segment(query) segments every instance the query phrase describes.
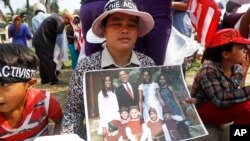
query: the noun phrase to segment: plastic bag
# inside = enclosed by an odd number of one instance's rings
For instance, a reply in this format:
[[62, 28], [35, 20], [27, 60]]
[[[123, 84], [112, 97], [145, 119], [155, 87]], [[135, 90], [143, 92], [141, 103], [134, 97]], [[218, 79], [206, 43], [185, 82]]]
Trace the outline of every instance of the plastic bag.
[[184, 35], [180, 33], [172, 26], [172, 29], [169, 40], [168, 45], [166, 52], [165, 60], [164, 65], [182, 65], [185, 57], [188, 57], [192, 55], [197, 51], [199, 46], [201, 46], [195, 40]]
[[54, 62], [56, 63], [63, 62], [68, 60], [68, 44], [67, 40], [66, 33], [64, 30], [63, 33], [57, 35], [57, 36], [54, 52]]

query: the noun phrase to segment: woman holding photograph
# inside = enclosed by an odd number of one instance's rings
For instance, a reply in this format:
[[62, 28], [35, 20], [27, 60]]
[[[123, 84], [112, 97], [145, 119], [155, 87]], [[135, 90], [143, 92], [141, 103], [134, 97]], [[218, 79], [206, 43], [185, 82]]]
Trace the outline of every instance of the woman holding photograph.
[[144, 112], [143, 113], [143, 117], [145, 122], [147, 122], [149, 119], [149, 114], [148, 112], [150, 107], [155, 108], [157, 111], [158, 115], [160, 119], [163, 119], [163, 115], [162, 108], [165, 105], [163, 100], [160, 95], [159, 89], [159, 85], [156, 83], [152, 81], [152, 75], [150, 71], [145, 69], [142, 72], [143, 83], [139, 85], [139, 90], [140, 102], [139, 101], [140, 107], [140, 111]]
[[112, 78], [110, 75], [106, 75], [102, 80], [102, 88], [100, 92], [98, 94], [98, 105], [100, 121], [99, 120], [98, 134], [100, 135], [104, 135], [107, 133], [108, 129], [108, 122], [109, 122], [115, 119], [118, 120], [120, 120], [119, 108], [116, 95], [114, 92], [114, 88]]

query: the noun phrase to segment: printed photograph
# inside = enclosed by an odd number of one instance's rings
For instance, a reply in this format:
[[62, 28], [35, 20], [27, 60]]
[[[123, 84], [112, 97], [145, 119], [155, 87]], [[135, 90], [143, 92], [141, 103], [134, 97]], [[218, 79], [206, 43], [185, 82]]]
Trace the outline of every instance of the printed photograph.
[[87, 140], [92, 141], [172, 141], [187, 140], [204, 136], [208, 134], [207, 130], [201, 121], [198, 115], [194, 105], [185, 103], [185, 98], [190, 97], [190, 95], [184, 80], [181, 66], [162, 66], [158, 67], [132, 68], [95, 71], [86, 72], [84, 76], [85, 87], [84, 95], [87, 132]]

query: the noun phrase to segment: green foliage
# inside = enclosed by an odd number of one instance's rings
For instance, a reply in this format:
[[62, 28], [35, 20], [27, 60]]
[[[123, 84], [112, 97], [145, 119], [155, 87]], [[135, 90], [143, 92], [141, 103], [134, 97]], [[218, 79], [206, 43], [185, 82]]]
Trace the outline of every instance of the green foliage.
[[59, 8], [58, 1], [57, 0], [53, 0], [53, 1], [50, 6], [51, 8], [51, 12], [54, 13], [59, 13]]
[[201, 60], [195, 59], [193, 63], [192, 61], [190, 65], [187, 69], [187, 71], [196, 71], [200, 68], [201, 64]]

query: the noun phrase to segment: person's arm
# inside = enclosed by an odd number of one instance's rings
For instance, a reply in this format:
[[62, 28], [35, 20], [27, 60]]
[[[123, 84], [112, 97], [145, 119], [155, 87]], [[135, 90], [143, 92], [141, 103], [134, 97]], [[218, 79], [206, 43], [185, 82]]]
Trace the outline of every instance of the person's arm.
[[126, 127], [125, 130], [127, 136], [130, 141], [137, 141], [133, 135], [131, 129], [128, 127]]
[[8, 37], [10, 38], [14, 36], [12, 34], [14, 26], [12, 23], [8, 28]]
[[185, 11], [188, 10], [188, 3], [186, 2], [178, 2], [172, 1], [172, 9], [181, 11]]
[[245, 86], [245, 82], [247, 74], [250, 64], [250, 48], [247, 48], [247, 52], [245, 60], [243, 63], [241, 63], [243, 74], [242, 72], [243, 77], [242, 84], [241, 86]]
[[144, 112], [142, 110], [143, 106], [142, 108], [143, 104], [142, 106], [143, 102], [143, 92], [140, 88], [140, 86], [143, 84], [141, 84], [138, 89], [139, 99], [139, 107], [140, 113]]
[[180, 105], [179, 101], [176, 96], [176, 94], [172, 87], [168, 86], [169, 89], [174, 99], [176, 104], [177, 104], [178, 108], [182, 115], [179, 116], [184, 116], [183, 110], [180, 109], [182, 109]]
[[104, 98], [102, 91], [101, 90], [98, 94], [98, 108], [100, 120], [99, 123], [100, 121], [99, 127], [100, 125], [103, 130], [102, 131], [103, 136], [106, 132], [105, 130], [106, 130], [105, 126], [106, 128], [106, 125], [104, 121], [106, 121], [105, 118], [105, 112], [106, 112], [104, 108], [104, 106], [105, 106], [103, 102]]
[[70, 40], [74, 40], [77, 38], [74, 36], [74, 32], [73, 27], [69, 26], [67, 28], [67, 33], [66, 31], [67, 35], [67, 39]]
[[26, 36], [26, 37], [28, 40], [32, 38], [32, 34], [28, 26], [24, 24], [23, 24], [25, 28]]
[[165, 123], [162, 125], [162, 127], [165, 138], [166, 141], [171, 141], [171, 136], [167, 127]]
[[[250, 86], [239, 88], [231, 89], [229, 92], [227, 89], [228, 86], [224, 86], [227, 85], [225, 81], [221, 81], [221, 78], [220, 80], [222, 74], [212, 67], [203, 67], [200, 73], [205, 74], [198, 80], [195, 79], [195, 81], [200, 81], [197, 83], [200, 83], [203, 91], [209, 98], [213, 104], [217, 107], [227, 107], [235, 103], [237, 103], [245, 101], [250, 98]], [[194, 94], [194, 90], [192, 88], [191, 95], [196, 95]], [[193, 86], [194, 88], [194, 83]]]
[[[146, 141], [147, 140], [147, 141], [152, 141], [152, 138], [149, 138], [149, 132], [151, 133], [150, 129], [146, 126], [146, 124], [144, 123], [142, 124], [142, 129], [143, 131], [142, 131], [142, 135], [140, 141]], [[148, 139], [148, 140], [147, 139]]]
[[160, 93], [159, 88], [157, 88], [155, 89], [156, 93], [156, 96], [162, 107], [166, 106], [165, 105], [164, 101], [161, 96]]
[[66, 108], [64, 114], [61, 126], [61, 134], [67, 133], [78, 134], [81, 138], [86, 137], [86, 134], [83, 129], [84, 112], [84, 108], [83, 89], [83, 75], [85, 70], [82, 69], [84, 68], [77, 67], [73, 73], [70, 79], [69, 86], [69, 92], [68, 99], [66, 104]]
[[60, 133], [61, 121], [63, 116], [62, 114], [62, 110], [58, 101], [52, 96], [50, 96], [49, 107], [48, 111], [48, 115], [49, 119], [50, 119], [54, 122], [55, 126], [54, 127], [53, 134], [56, 135]]

